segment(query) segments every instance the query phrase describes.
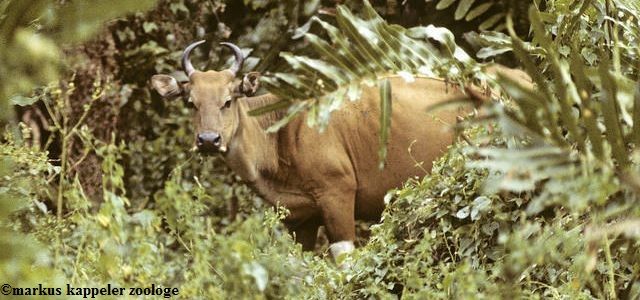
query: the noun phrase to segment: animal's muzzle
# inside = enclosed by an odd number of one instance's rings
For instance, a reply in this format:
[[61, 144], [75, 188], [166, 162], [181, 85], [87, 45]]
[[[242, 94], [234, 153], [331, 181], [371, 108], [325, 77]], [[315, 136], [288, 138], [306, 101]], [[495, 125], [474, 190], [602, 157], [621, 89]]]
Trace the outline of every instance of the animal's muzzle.
[[205, 132], [197, 135], [197, 139], [196, 144], [198, 148], [201, 152], [216, 152], [220, 150], [221, 142], [221, 138], [220, 134], [213, 132]]

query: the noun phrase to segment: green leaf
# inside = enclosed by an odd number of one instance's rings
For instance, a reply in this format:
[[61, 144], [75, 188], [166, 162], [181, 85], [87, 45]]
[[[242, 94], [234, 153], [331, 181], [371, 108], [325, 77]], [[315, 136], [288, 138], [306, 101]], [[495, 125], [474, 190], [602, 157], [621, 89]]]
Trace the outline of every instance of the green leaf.
[[577, 117], [573, 113], [573, 105], [580, 102], [575, 86], [568, 71], [567, 63], [560, 60], [558, 53], [551, 37], [547, 32], [539, 12], [534, 6], [529, 7], [529, 14], [533, 29], [535, 39], [546, 49], [545, 54], [554, 77], [552, 83], [556, 94], [554, 95], [548, 90], [549, 99], [556, 99], [560, 109], [558, 113], [559, 118], [568, 129], [569, 133], [568, 140], [571, 142], [576, 142], [579, 150], [584, 150], [585, 146], [582, 132], [578, 127]]
[[591, 92], [595, 89], [589, 81], [585, 72], [585, 67], [582, 59], [578, 56], [571, 56], [571, 72], [574, 79], [575, 85], [581, 99], [583, 122], [590, 141], [592, 151], [597, 158], [603, 160], [604, 158], [604, 145], [602, 135], [602, 133], [598, 127], [597, 118], [599, 114], [599, 110], [593, 104], [591, 100], [592, 95]]
[[488, 30], [494, 26], [504, 18], [506, 14], [504, 13], [498, 13], [489, 18], [483, 22], [478, 26], [478, 29], [482, 31], [487, 30]]
[[452, 5], [457, 0], [440, 0], [436, 6], [436, 9], [441, 10], [445, 9]]
[[592, 49], [585, 47], [580, 51], [580, 52], [582, 56], [589, 64], [590, 65], [594, 65], [596, 62], [598, 57]]
[[455, 43], [455, 38], [452, 32], [445, 28], [441, 27], [437, 27], [432, 25], [429, 25], [425, 27], [417, 27], [411, 28], [408, 34], [415, 38], [419, 38], [432, 39], [438, 41], [447, 51], [448, 56], [452, 56], [456, 61], [464, 63], [471, 63], [472, 60], [470, 56]]
[[481, 59], [486, 59], [492, 57], [494, 57], [507, 52], [512, 51], [512, 48], [508, 46], [501, 47], [499, 46], [491, 46], [489, 47], [485, 47], [480, 49], [476, 54], [477, 57]]
[[149, 33], [153, 31], [158, 30], [158, 26], [153, 22], [144, 22], [143, 25], [143, 29], [145, 33]]
[[634, 98], [633, 111], [633, 127], [631, 141], [636, 147], [640, 146], [640, 81], [636, 85]]
[[460, 0], [460, 1], [456, 10], [454, 14], [454, 16], [455, 20], [459, 20], [463, 19], [475, 1], [476, 0]]
[[178, 2], [176, 3], [170, 3], [169, 6], [170, 10], [175, 14], [179, 12], [189, 13], [189, 11], [187, 7], [185, 6], [183, 2]]
[[467, 21], [471, 21], [479, 16], [480, 16], [490, 9], [493, 6], [494, 2], [488, 2], [479, 5], [474, 8], [467, 13], [465, 19]]
[[461, 209], [457, 211], [456, 216], [459, 219], [464, 219], [468, 217], [470, 213], [470, 207], [468, 206], [466, 206]]
[[244, 273], [249, 275], [253, 277], [255, 281], [257, 287], [260, 292], [262, 292], [266, 289], [269, 279], [268, 273], [266, 269], [260, 264], [254, 261], [248, 264], [243, 264], [243, 269]]
[[11, 104], [21, 106], [27, 106], [31, 105], [37, 101], [38, 101], [38, 97], [27, 97], [20, 95], [13, 95], [9, 100]]
[[379, 82], [380, 94], [380, 136], [379, 143], [380, 141], [379, 160], [379, 169], [383, 169], [385, 165], [387, 153], [387, 145], [389, 138], [391, 126], [392, 104], [391, 84], [389, 79], [385, 78]]
[[602, 80], [602, 111], [606, 128], [606, 132], [605, 136], [609, 142], [614, 156], [620, 167], [628, 167], [629, 158], [623, 140], [621, 125], [619, 121], [620, 119], [617, 97], [617, 88], [616, 83], [613, 79], [609, 70], [611, 66], [610, 62], [604, 53], [601, 57], [605, 58], [602, 60], [598, 69]]
[[287, 108], [292, 104], [289, 100], [281, 100], [281, 101], [260, 107], [249, 111], [249, 115], [252, 116], [256, 116], [264, 114], [270, 112]]
[[[543, 97], [548, 100], [543, 101], [544, 114], [545, 112], [547, 118], [550, 120], [549, 124], [556, 124], [546, 128], [550, 131], [554, 142], [560, 145], [567, 145], [561, 134], [560, 129], [557, 125], [558, 115], [557, 117], [556, 110], [557, 100], [539, 69], [534, 61], [531, 57], [531, 54], [526, 50], [524, 42], [516, 36], [513, 26], [512, 20], [508, 17], [507, 22], [507, 26], [513, 42], [513, 49], [516, 56], [523, 64], [524, 68], [531, 77], [538, 88], [542, 93]], [[536, 15], [530, 9], [530, 13], [535, 17]], [[532, 23], [535, 23], [537, 20], [533, 18]], [[538, 27], [540, 27], [542, 23], [538, 23]]]

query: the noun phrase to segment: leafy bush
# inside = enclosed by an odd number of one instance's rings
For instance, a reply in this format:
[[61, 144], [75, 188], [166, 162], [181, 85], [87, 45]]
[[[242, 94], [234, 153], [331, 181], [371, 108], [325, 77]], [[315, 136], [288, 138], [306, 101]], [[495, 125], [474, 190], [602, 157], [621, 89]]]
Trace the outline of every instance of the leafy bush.
[[[511, 51], [535, 81], [537, 92], [507, 77], [495, 77], [456, 44], [450, 31], [432, 26], [405, 29], [388, 23], [378, 15], [381, 5], [357, 4], [360, 14], [343, 7], [336, 9], [336, 23], [331, 17], [313, 18], [329, 35], [312, 26], [294, 30], [300, 22], [324, 4], [313, 0], [292, 10], [289, 1], [208, 2], [179, 0], [163, 2], [149, 14], [136, 14], [110, 23], [104, 39], [80, 49], [64, 49], [69, 58], [83, 58], [69, 64], [76, 74], [61, 73], [58, 61], [68, 38], [97, 32], [78, 32], [75, 23], [88, 21], [93, 31], [103, 19], [130, 10], [128, 6], [101, 16], [64, 14], [84, 2], [8, 1], [0, 4], [0, 39], [13, 41], [8, 48], [0, 49], [0, 72], [19, 64], [20, 75], [2, 83], [1, 100], [41, 85], [30, 94], [11, 98], [21, 109], [40, 110], [47, 122], [43, 152], [27, 137], [36, 135], [32, 126], [8, 126], [0, 150], [0, 205], [2, 248], [0, 271], [13, 286], [50, 285], [147, 287], [152, 284], [178, 288], [181, 299], [270, 298], [285, 299], [370, 298], [525, 298], [634, 299], [640, 297], [638, 174], [638, 118], [640, 112], [637, 69], [640, 7], [629, 1], [545, 1], [545, 10], [529, 9], [533, 38], [521, 39], [509, 21], [503, 24], [509, 34], [488, 31], [476, 35], [476, 44], [484, 46], [476, 56], [486, 59]], [[304, 102], [288, 101], [293, 115], [301, 107], [314, 111], [312, 124], [328, 123], [331, 110], [362, 82], [381, 81], [397, 72], [406, 77], [439, 74], [454, 84], [485, 83], [494, 88], [493, 100], [480, 111], [484, 117], [468, 125], [463, 139], [436, 162], [430, 174], [388, 194], [382, 221], [372, 226], [369, 241], [347, 258], [348, 270], [337, 269], [322, 246], [314, 253], [303, 253], [281, 224], [287, 210], [268, 208], [216, 159], [203, 159], [188, 150], [192, 142], [187, 109], [181, 101], [165, 102], [147, 92], [146, 80], [150, 74], [176, 70], [181, 47], [196, 36], [229, 36], [254, 49], [252, 65], [259, 69], [277, 64], [266, 83], [281, 94], [297, 94], [296, 85], [316, 86], [318, 74], [326, 80], [309, 95], [317, 99]], [[10, 9], [24, 2], [55, 11], [51, 20], [27, 16], [18, 21]], [[370, 66], [366, 60], [346, 60], [347, 53], [366, 49], [403, 59], [398, 65], [391, 59]], [[458, 17], [480, 14], [484, 3], [441, 0], [432, 4], [459, 10]], [[39, 40], [54, 51], [33, 59], [22, 39]], [[305, 35], [307, 39], [298, 40], [281, 61], [276, 57], [291, 35]], [[199, 54], [210, 59], [208, 65], [217, 68], [225, 63], [212, 48]], [[350, 27], [366, 30], [378, 38], [350, 44], [362, 37]], [[402, 47], [386, 47], [377, 42], [400, 38]], [[31, 63], [45, 64], [41, 72], [29, 73]], [[243, 19], [231, 20], [234, 12], [251, 11]], [[355, 64], [345, 77], [339, 63]], [[336, 56], [331, 59], [321, 54], [329, 47]], [[87, 184], [89, 172], [98, 183]], [[416, 56], [410, 50], [429, 50]], [[283, 38], [272, 33], [286, 31]]]

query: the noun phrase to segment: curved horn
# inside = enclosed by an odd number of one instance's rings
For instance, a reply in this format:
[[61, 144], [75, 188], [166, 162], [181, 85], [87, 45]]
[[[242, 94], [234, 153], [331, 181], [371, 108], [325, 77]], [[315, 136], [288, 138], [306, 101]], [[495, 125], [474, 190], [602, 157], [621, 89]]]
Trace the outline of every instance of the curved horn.
[[189, 57], [192, 50], [199, 45], [205, 42], [205, 40], [201, 40], [193, 43], [186, 47], [183, 53], [182, 60], [182, 66], [184, 71], [187, 75], [187, 77], [190, 77], [195, 71], [195, 70], [191, 62]]
[[240, 48], [232, 43], [223, 42], [219, 44], [230, 48], [234, 53], [235, 58], [235, 62], [233, 65], [230, 69], [233, 74], [236, 75], [238, 71], [242, 68], [242, 65], [244, 60], [244, 56]]

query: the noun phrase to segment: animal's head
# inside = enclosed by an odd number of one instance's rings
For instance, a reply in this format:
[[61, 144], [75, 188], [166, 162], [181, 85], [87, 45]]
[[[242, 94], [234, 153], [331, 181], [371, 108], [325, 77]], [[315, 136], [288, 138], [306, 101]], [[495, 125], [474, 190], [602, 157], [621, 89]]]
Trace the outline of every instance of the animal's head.
[[235, 56], [235, 62], [231, 68], [220, 71], [199, 71], [194, 68], [189, 57], [192, 50], [206, 41], [199, 41], [188, 46], [184, 51], [182, 58], [182, 66], [188, 78], [188, 82], [179, 82], [174, 77], [167, 75], [154, 75], [151, 79], [152, 86], [162, 97], [173, 97], [182, 95], [193, 108], [193, 122], [195, 129], [195, 144], [201, 153], [208, 154], [216, 152], [225, 152], [239, 125], [239, 112], [236, 100], [241, 97], [253, 95], [258, 88], [258, 74], [254, 72], [248, 74], [241, 80], [236, 79], [237, 75], [243, 64], [244, 57], [240, 49], [236, 45], [229, 43], [220, 43], [232, 50]]

